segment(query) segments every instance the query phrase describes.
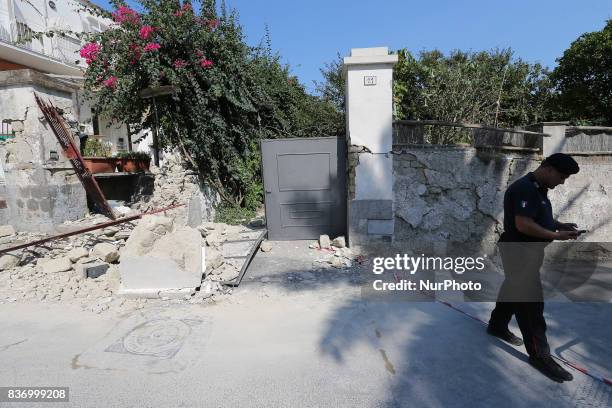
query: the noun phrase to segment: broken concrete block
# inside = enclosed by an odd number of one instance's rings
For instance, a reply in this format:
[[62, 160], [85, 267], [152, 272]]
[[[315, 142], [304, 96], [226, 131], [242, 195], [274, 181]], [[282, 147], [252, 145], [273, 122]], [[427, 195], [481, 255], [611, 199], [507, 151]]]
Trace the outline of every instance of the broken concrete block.
[[338, 248], [342, 248], [346, 247], [346, 244], [344, 236], [341, 236], [336, 238], [332, 241], [331, 245]]
[[111, 263], [117, 261], [120, 256], [117, 247], [109, 243], [103, 243], [96, 244], [93, 248], [91, 256], [99, 258], [105, 262]]
[[111, 227], [104, 228], [102, 232], [103, 232], [104, 235], [108, 237], [112, 237], [116, 235], [119, 231], [119, 228], [114, 226], [109, 226]]
[[126, 256], [130, 257], [135, 256], [141, 256], [147, 254], [152, 248], [154, 243], [161, 237], [168, 233], [172, 230], [173, 222], [171, 218], [152, 215], [147, 215], [142, 218], [134, 229], [126, 242], [126, 246], [122, 250], [122, 256]]
[[155, 242], [149, 255], [158, 258], [168, 258], [174, 260], [178, 266], [180, 268], [193, 273], [201, 273], [201, 249], [199, 232], [193, 228], [187, 227], [179, 227], [173, 232], [165, 235]]
[[0, 225], [0, 237], [5, 237], [13, 235], [15, 235], [16, 232], [13, 226], [11, 225]]
[[272, 246], [270, 242], [266, 241], [263, 241], [260, 246], [260, 250], [263, 252], [269, 252], [272, 250]]
[[94, 279], [100, 276], [105, 274], [109, 268], [109, 264], [102, 262], [91, 262], [87, 263], [77, 264], [75, 269], [79, 274], [82, 278], [87, 278]]
[[118, 293], [128, 296], [159, 297], [159, 291], [195, 288], [200, 286], [202, 278], [202, 258], [201, 235], [198, 230], [188, 227], [180, 227], [175, 231], [162, 236], [150, 245], [150, 251], [144, 255], [135, 255], [131, 251], [129, 256], [122, 252], [122, 260], [119, 266], [121, 277], [121, 287]]
[[320, 235], [319, 242], [320, 248], [328, 249], [331, 248], [331, 244], [330, 239], [328, 235]]
[[72, 263], [68, 257], [61, 258], [44, 260], [39, 261], [37, 264], [42, 270], [42, 272], [47, 274], [54, 273], [62, 272], [70, 270], [72, 267]]
[[89, 255], [89, 251], [86, 248], [80, 247], [70, 250], [67, 254], [68, 257], [73, 263], [78, 261], [79, 259], [87, 257]]
[[9, 254], [7, 254], [0, 257], [0, 270], [4, 270], [9, 269], [15, 267], [19, 264], [20, 260], [20, 258], [22, 257]]

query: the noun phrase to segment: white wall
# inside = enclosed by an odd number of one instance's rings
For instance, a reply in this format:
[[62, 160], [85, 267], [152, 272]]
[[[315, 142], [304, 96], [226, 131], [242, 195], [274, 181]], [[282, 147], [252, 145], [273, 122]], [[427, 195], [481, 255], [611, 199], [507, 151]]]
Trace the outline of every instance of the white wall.
[[[54, 0], [55, 9], [50, 7], [47, 0], [30, 0], [26, 1], [14, 0], [0, 0], [0, 38], [7, 38], [6, 34], [13, 32], [11, 39], [15, 40], [16, 21], [26, 23], [31, 30], [38, 32], [53, 30], [68, 30], [80, 32], [93, 32], [102, 31], [109, 27], [112, 21], [107, 19], [100, 18], [83, 11], [79, 11], [80, 2], [72, 0]], [[80, 61], [79, 65], [84, 66], [84, 62], [77, 53], [83, 43], [75, 37], [62, 37], [56, 36], [52, 38], [44, 37], [41, 41], [33, 40], [29, 49], [61, 60], [73, 64], [76, 60]]]

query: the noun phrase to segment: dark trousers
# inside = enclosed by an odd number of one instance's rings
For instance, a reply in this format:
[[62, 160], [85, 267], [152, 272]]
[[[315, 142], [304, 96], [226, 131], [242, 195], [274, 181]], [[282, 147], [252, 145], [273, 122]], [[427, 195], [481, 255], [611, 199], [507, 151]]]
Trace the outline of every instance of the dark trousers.
[[499, 293], [496, 306], [491, 315], [489, 324], [493, 329], [506, 330], [513, 315], [515, 316], [520, 329], [527, 352], [531, 356], [545, 356], [550, 354], [550, 350], [546, 336], [546, 323], [543, 315], [544, 307], [542, 288], [540, 277], [540, 268], [543, 261], [545, 244], [537, 243], [508, 243], [500, 242], [499, 247], [503, 263], [505, 278]]

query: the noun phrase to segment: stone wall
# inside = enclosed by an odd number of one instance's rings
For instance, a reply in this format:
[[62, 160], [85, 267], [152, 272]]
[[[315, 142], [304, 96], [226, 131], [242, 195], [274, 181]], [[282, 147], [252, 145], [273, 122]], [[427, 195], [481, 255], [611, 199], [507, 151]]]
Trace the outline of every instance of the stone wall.
[[[510, 183], [538, 167], [542, 160], [542, 155], [528, 152], [509, 152], [491, 149], [486, 150], [469, 147], [435, 146], [407, 147], [395, 152], [393, 161], [394, 181], [395, 241], [435, 242], [442, 241], [465, 243], [490, 243], [496, 241], [503, 229], [503, 194]], [[580, 173], [569, 178], [566, 183], [549, 192], [555, 215], [560, 221], [575, 222], [582, 228], [592, 230], [582, 238], [589, 241], [605, 241], [612, 233], [612, 156], [580, 156], [575, 158], [581, 167]]]
[[0, 205], [0, 224], [12, 224], [17, 230], [51, 232], [56, 225], [68, 220], [73, 220], [83, 217], [87, 212], [85, 192], [68, 160], [64, 157], [60, 146], [51, 130], [48, 126], [34, 99], [34, 92], [38, 93], [42, 98], [50, 100], [64, 112], [64, 117], [70, 122], [77, 123], [79, 116], [79, 107], [74, 97], [77, 87], [57, 80], [32, 70], [0, 71], [0, 118], [10, 121], [16, 137], [0, 143]]

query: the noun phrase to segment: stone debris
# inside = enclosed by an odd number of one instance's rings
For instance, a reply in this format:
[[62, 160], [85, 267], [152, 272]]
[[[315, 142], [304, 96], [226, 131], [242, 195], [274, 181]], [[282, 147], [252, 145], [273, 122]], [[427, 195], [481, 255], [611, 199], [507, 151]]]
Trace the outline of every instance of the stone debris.
[[177, 224], [196, 227], [204, 221], [212, 220], [214, 216], [214, 206], [220, 201], [220, 197], [210, 188], [201, 182], [197, 173], [186, 168], [188, 167], [179, 154], [174, 154], [165, 153], [161, 167], [151, 166], [150, 170], [155, 176], [153, 191], [153, 195], [142, 195], [131, 205], [132, 209], [144, 212], [180, 204], [186, 205], [166, 212], [175, 219]]
[[96, 257], [108, 263], [112, 263], [118, 261], [120, 256], [118, 249], [115, 245], [105, 242], [96, 244], [93, 248], [92, 253], [92, 257]]
[[89, 255], [89, 251], [85, 248], [83, 247], [79, 247], [71, 250], [67, 253], [67, 255], [71, 262], [76, 263], [79, 259], [87, 257]]
[[320, 248], [329, 249], [331, 248], [331, 243], [330, 239], [328, 235], [321, 235], [319, 238], [319, 244]]
[[266, 241], [263, 241], [260, 246], [260, 250], [263, 252], [270, 252], [272, 249], [272, 245], [270, 242]]
[[[41, 245], [25, 248], [0, 257], [0, 304], [12, 302], [58, 302], [78, 305], [85, 310], [95, 313], [115, 312], [120, 313], [164, 302], [202, 304], [222, 300], [231, 295], [233, 289], [225, 284], [238, 277], [244, 261], [241, 257], [251, 248], [240, 246], [262, 232], [253, 228], [208, 222], [201, 223], [196, 229], [183, 226], [173, 218], [160, 216], [150, 217], [146, 216], [139, 220], [133, 221], [47, 242]], [[156, 299], [128, 298], [118, 295], [122, 285], [121, 267], [127, 258], [145, 255], [157, 263], [165, 259], [191, 271], [192, 276], [197, 273], [197, 283], [188, 290], [182, 292], [157, 294]], [[107, 218], [101, 215], [89, 215], [81, 220], [64, 222], [52, 235], [69, 232], [107, 222]], [[49, 236], [43, 233], [17, 232], [15, 234], [0, 238], [0, 249], [41, 239]], [[149, 252], [156, 252], [156, 257], [152, 258]]]
[[110, 267], [110, 265], [104, 262], [91, 261], [86, 263], [80, 263], [74, 268], [84, 279], [89, 278], [94, 279], [99, 277], [106, 273]]
[[344, 236], [341, 236], [336, 238], [332, 241], [331, 245], [338, 248], [345, 248], [346, 246], [346, 244]]
[[15, 235], [16, 232], [13, 226], [9, 225], [1, 225], [0, 228], [0, 237], [5, 237]]
[[20, 261], [21, 257], [9, 254], [7, 254], [0, 257], [0, 270], [10, 269], [18, 265]]
[[310, 249], [320, 249], [320, 246], [318, 242], [313, 242], [315, 243], [311, 243], [309, 246]]
[[216, 269], [223, 265], [224, 259], [222, 254], [217, 248], [213, 247], [207, 247], [206, 254], [206, 265], [207, 271], [211, 271]]
[[47, 274], [63, 272], [67, 271], [72, 269], [72, 263], [69, 257], [64, 257], [62, 258], [44, 260], [43, 262], [39, 262], [37, 265], [42, 271], [43, 273]]

